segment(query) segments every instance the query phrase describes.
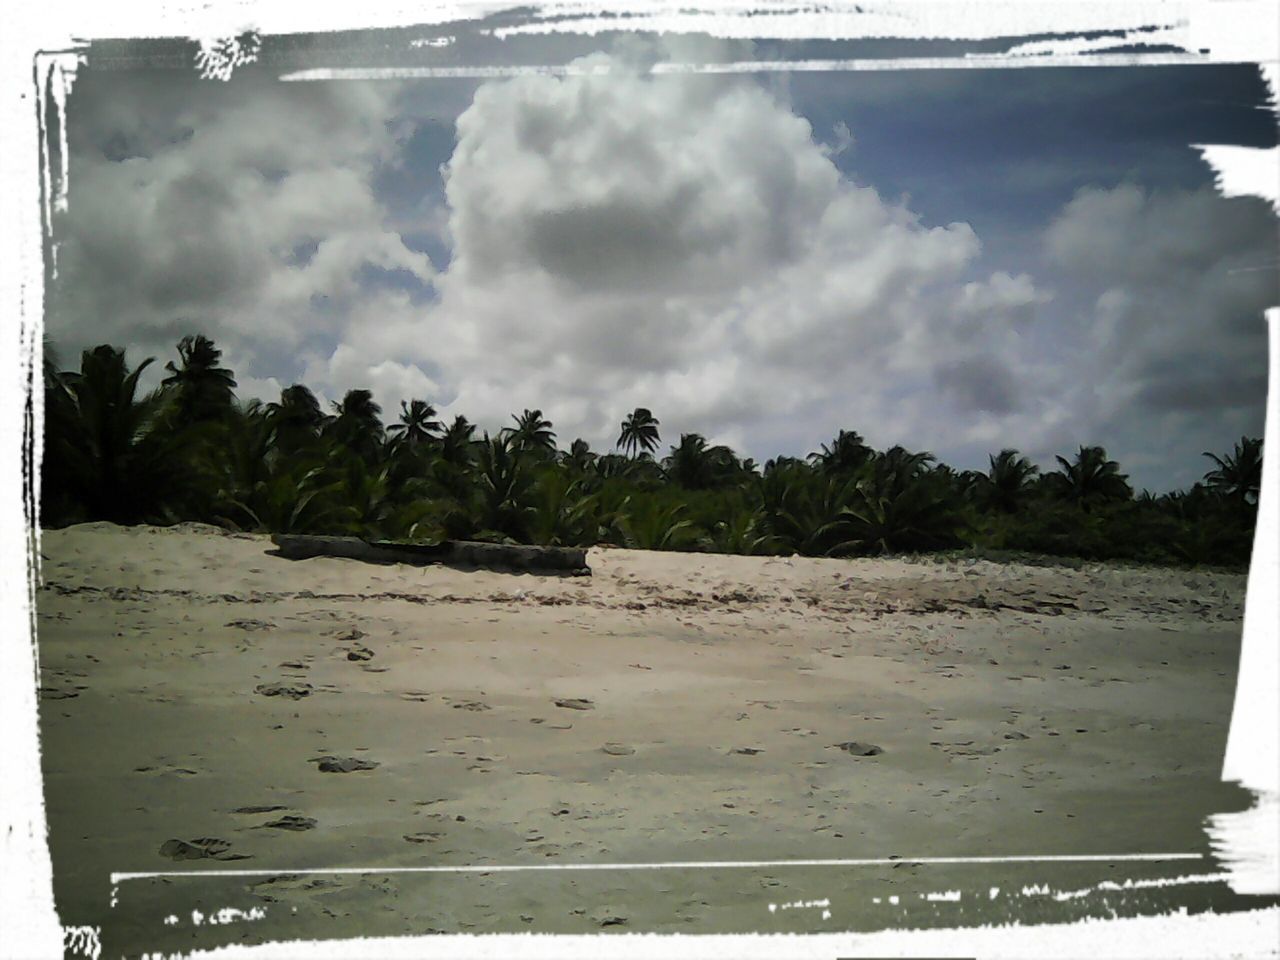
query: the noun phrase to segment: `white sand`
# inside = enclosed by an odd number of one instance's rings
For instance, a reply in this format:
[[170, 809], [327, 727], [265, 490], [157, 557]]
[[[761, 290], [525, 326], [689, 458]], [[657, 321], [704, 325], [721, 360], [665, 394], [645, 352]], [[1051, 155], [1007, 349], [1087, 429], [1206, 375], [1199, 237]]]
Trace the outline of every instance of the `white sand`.
[[[169, 529], [89, 524], [43, 534], [38, 616], [43, 760], [57, 900], [63, 923], [100, 923], [115, 952], [282, 938], [497, 931], [590, 932], [609, 930], [705, 933], [869, 929], [956, 921], [955, 906], [920, 901], [925, 890], [1005, 888], [967, 921], [1029, 918], [1039, 907], [1006, 891], [1045, 878], [1063, 888], [1143, 876], [1213, 872], [1213, 864], [947, 867], [911, 864], [911, 857], [1206, 852], [1202, 817], [1249, 802], [1218, 781], [1233, 697], [1245, 577], [1170, 570], [755, 558], [592, 549], [590, 579], [274, 558], [269, 539], [190, 525]], [[111, 871], [256, 869], [284, 872], [331, 867], [880, 858], [905, 857], [902, 867], [568, 873], [126, 880], [109, 910]], [[166, 841], [221, 840], [245, 860], [172, 860], [159, 853]], [[193, 926], [193, 910], [266, 908], [264, 919]], [[369, 771], [323, 773], [313, 760], [325, 756], [376, 761]], [[814, 907], [769, 911], [768, 903], [828, 898], [830, 918]], [[300, 700], [255, 692], [277, 683], [310, 686]], [[285, 815], [315, 820], [314, 828], [294, 831], [262, 826]], [[880, 756], [854, 757], [834, 745], [852, 740], [883, 748]], [[556, 698], [590, 699], [588, 711], [555, 706]], [[1070, 909], [1105, 911], [1098, 898], [1080, 897]]]

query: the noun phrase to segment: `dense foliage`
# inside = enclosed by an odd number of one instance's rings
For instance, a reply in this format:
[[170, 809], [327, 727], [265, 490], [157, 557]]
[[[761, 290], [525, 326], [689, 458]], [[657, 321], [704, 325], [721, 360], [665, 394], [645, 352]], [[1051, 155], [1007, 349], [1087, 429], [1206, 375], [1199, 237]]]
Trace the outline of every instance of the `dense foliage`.
[[140, 396], [137, 380], [151, 358], [130, 369], [123, 351], [104, 345], [83, 353], [78, 371], [60, 371], [51, 354], [44, 361], [45, 436], [40, 509], [43, 524], [55, 526], [99, 518], [120, 523], [202, 521], [242, 530], [360, 535], [371, 538], [480, 539], [567, 545], [613, 544], [644, 549], [841, 556], [965, 549], [1169, 563], [1239, 565], [1248, 563], [1261, 480], [1261, 441], [1243, 437], [1227, 455], [1206, 454], [1214, 466], [1189, 491], [1136, 497], [1125, 476], [1101, 447], [1082, 447], [1047, 474], [1008, 448], [990, 457], [989, 471], [955, 471], [925, 452], [871, 449], [856, 432], [845, 430], [805, 460], [779, 456], [760, 467], [697, 434], [685, 434], [658, 460], [660, 422], [649, 409], [638, 408], [622, 421], [615, 452], [596, 453], [580, 438], [560, 451], [552, 425], [539, 410], [525, 410], [495, 435], [481, 433], [461, 415], [445, 425], [425, 400], [402, 403], [397, 422], [386, 426], [369, 390], [352, 390], [327, 414], [308, 387], [290, 385], [275, 403], [237, 402], [234, 374], [220, 366], [221, 353], [207, 337], [184, 337], [159, 389]]

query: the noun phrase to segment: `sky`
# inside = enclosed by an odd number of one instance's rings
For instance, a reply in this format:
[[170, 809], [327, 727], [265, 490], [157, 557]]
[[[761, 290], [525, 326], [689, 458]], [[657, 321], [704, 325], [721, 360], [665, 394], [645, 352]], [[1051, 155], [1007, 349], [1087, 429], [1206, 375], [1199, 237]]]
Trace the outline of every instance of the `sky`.
[[600, 39], [578, 62], [590, 75], [501, 79], [280, 82], [269, 68], [242, 70], [229, 82], [200, 81], [191, 70], [82, 68], [69, 104], [70, 207], [56, 224], [60, 272], [49, 294], [46, 333], [66, 367], [98, 342], [125, 347], [131, 362], [157, 357], [145, 383], [154, 387], [184, 334], [210, 335], [238, 377], [240, 398], [277, 399], [281, 388], [301, 381], [331, 402], [353, 387], [371, 388], [389, 422], [412, 397], [496, 431], [527, 407], [552, 419], [561, 447], [582, 436], [597, 450], [612, 449], [622, 417], [639, 405], [653, 409], [666, 447], [692, 431], [756, 459], [805, 455], [847, 428], [876, 446], [928, 450], [959, 469], [986, 469], [988, 454], [1013, 446], [1047, 469], [1082, 445], [1103, 445], [1140, 490], [1186, 488], [1213, 465], [1202, 455], [1263, 432], [1268, 355], [1264, 310], [1280, 303], [1276, 216], [1263, 200], [1219, 197], [1193, 142], [1273, 146], [1278, 128], [1255, 66], [651, 75], [646, 66], [671, 57], [752, 56], [750, 44], [628, 37]]

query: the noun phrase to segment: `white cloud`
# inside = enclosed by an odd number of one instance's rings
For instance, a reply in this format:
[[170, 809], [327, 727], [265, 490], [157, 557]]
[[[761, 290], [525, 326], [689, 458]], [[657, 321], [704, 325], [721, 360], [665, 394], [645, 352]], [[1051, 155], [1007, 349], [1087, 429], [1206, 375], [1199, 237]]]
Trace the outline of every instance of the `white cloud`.
[[[752, 80], [689, 76], [652, 77], [629, 71], [618, 61], [598, 55], [587, 62], [610, 73], [566, 78], [526, 77], [483, 85], [457, 123], [458, 141], [445, 178], [453, 261], [436, 282], [441, 302], [420, 313], [420, 359], [439, 371], [447, 409], [495, 426], [523, 406], [539, 406], [554, 420], [563, 441], [582, 434], [598, 445], [612, 445], [623, 413], [637, 405], [651, 406], [662, 420], [664, 439], [695, 430], [715, 439], [765, 436], [803, 406], [817, 403], [831, 432], [897, 372], [927, 373], [940, 362], [953, 360], [956, 286], [982, 251], [969, 225], [926, 226], [916, 214], [842, 178], [807, 123]], [[1042, 295], [1022, 276], [996, 288], [987, 298], [1038, 303]], [[360, 337], [346, 341], [371, 364], [386, 346]], [[769, 452], [753, 439], [753, 452]]]
[[74, 146], [70, 211], [59, 225], [61, 278], [51, 303], [49, 334], [73, 351], [98, 342], [132, 343], [147, 353], [171, 357], [174, 343], [188, 332], [203, 331], [249, 368], [242, 375], [280, 372], [254, 368], [257, 357], [278, 360], [329, 325], [315, 301], [346, 301], [358, 294], [357, 274], [365, 266], [409, 271], [425, 283], [435, 275], [429, 259], [406, 248], [396, 233], [384, 226], [384, 213], [371, 188], [372, 171], [395, 147], [384, 125], [394, 102], [394, 87], [361, 84], [257, 85], [230, 96], [216, 84], [126, 84], [95, 104], [92, 78], [76, 91], [71, 132]]
[[1242, 433], [1261, 435], [1267, 375], [1265, 309], [1277, 303], [1276, 221], [1265, 202], [1222, 198], [1209, 186], [1193, 191], [1148, 192], [1127, 183], [1113, 189], [1089, 189], [1079, 192], [1045, 232], [1049, 261], [1064, 270], [1082, 293], [1095, 297], [1076, 320], [1076, 336], [1066, 338], [1066, 362], [1078, 378], [1075, 390], [1083, 430], [1117, 438], [1113, 452], [1134, 460], [1183, 464], [1170, 475], [1170, 486], [1197, 480], [1200, 451], [1223, 448]]

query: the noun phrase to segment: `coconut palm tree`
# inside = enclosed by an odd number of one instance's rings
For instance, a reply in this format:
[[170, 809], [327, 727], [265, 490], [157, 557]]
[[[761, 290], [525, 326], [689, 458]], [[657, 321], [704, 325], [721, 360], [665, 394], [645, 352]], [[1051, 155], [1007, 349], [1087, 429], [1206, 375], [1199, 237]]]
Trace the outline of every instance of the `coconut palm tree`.
[[823, 443], [820, 451], [809, 455], [809, 459], [825, 472], [845, 475], [849, 475], [858, 469], [873, 456], [874, 452], [857, 432], [841, 429], [829, 447]]
[[1104, 448], [1097, 446], [1089, 447], [1081, 446], [1073, 463], [1060, 456], [1056, 457], [1062, 469], [1055, 475], [1063, 478], [1055, 483], [1065, 497], [1088, 512], [1094, 504], [1110, 500], [1128, 500], [1132, 495], [1132, 490], [1127, 482], [1127, 475], [1121, 474], [1118, 463], [1108, 459]]
[[516, 429], [509, 430], [513, 448], [518, 454], [532, 454], [539, 457], [544, 457], [555, 452], [555, 436], [551, 422], [543, 417], [542, 411], [525, 409], [521, 415], [513, 415], [512, 419], [516, 422]]
[[373, 400], [371, 392], [366, 389], [354, 389], [348, 391], [341, 402], [333, 404], [336, 416], [327, 424], [331, 434], [336, 441], [370, 463], [376, 459], [381, 450], [384, 434], [381, 418], [381, 407]]
[[638, 407], [622, 421], [620, 436], [615, 446], [629, 456], [634, 454], [637, 449], [650, 453], [656, 450], [660, 439], [658, 430], [659, 422], [647, 408]]
[[267, 405], [266, 413], [276, 429], [276, 446], [283, 454], [292, 456], [312, 446], [327, 420], [318, 400], [309, 388], [299, 383], [282, 389], [280, 400]]
[[1234, 446], [1233, 452], [1222, 457], [1206, 452], [1202, 454], [1215, 462], [1216, 468], [1205, 474], [1204, 479], [1209, 489], [1239, 504], [1242, 510], [1248, 505], [1257, 505], [1262, 479], [1262, 439], [1243, 437]]
[[445, 463], [458, 467], [466, 466], [471, 461], [473, 438], [476, 427], [465, 416], [457, 415], [454, 420], [444, 432], [441, 439], [441, 458]]
[[975, 477], [975, 492], [980, 503], [985, 506], [1006, 513], [1015, 513], [1030, 491], [1039, 469], [1015, 450], [1006, 448], [997, 455], [989, 455], [990, 468], [987, 474]]
[[411, 450], [439, 439], [443, 431], [443, 425], [435, 419], [436, 411], [432, 404], [415, 399], [407, 403], [401, 400], [401, 412], [399, 422], [391, 425], [387, 431], [391, 437]]
[[617, 523], [624, 545], [635, 549], [658, 550], [676, 550], [694, 545], [698, 539], [692, 521], [684, 516], [686, 509], [683, 503], [661, 504], [655, 498], [647, 497], [624, 505]]
[[497, 535], [520, 542], [529, 542], [529, 527], [534, 513], [528, 497], [534, 479], [520, 458], [509, 433], [501, 432], [492, 438], [486, 433], [478, 445], [478, 459], [475, 473], [479, 489], [479, 526], [485, 536]]
[[138, 379], [154, 359], [149, 357], [130, 372], [123, 350], [104, 345], [83, 352], [80, 372], [59, 374], [55, 388], [58, 406], [54, 418], [46, 423], [46, 455], [63, 466], [62, 476], [55, 478], [68, 484], [69, 489], [48, 491], [55, 500], [60, 496], [83, 506], [89, 517], [127, 523], [161, 515], [164, 496], [172, 490], [174, 476], [181, 463], [165, 431], [157, 431], [162, 399], [157, 392], [138, 398]]
[[179, 422], [185, 424], [221, 419], [231, 413], [236, 383], [233, 372], [219, 366], [221, 352], [210, 339], [201, 334], [185, 336], [176, 347], [182, 364], [178, 367], [170, 360], [165, 367], [171, 374], [162, 381], [162, 386], [172, 389], [175, 396]]
[[582, 474], [586, 472], [597, 459], [597, 455], [591, 451], [588, 443], [585, 439], [578, 438], [573, 441], [569, 449], [561, 458], [561, 462], [575, 473]]
[[712, 488], [732, 480], [741, 467], [731, 448], [721, 445], [708, 447], [705, 439], [699, 434], [681, 434], [680, 444], [670, 448], [670, 454], [662, 463], [668, 479], [689, 490], [700, 490]]

